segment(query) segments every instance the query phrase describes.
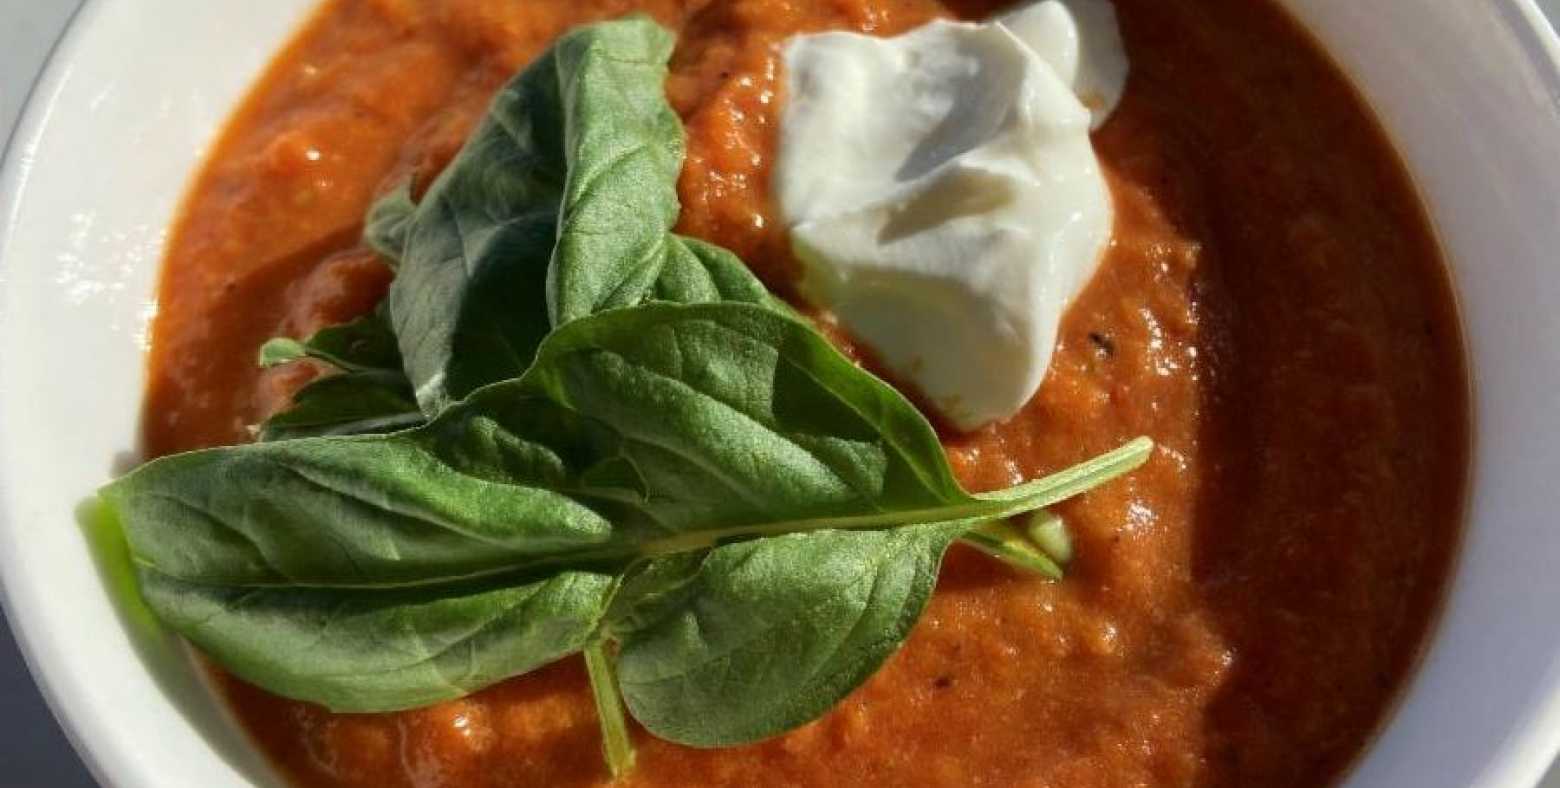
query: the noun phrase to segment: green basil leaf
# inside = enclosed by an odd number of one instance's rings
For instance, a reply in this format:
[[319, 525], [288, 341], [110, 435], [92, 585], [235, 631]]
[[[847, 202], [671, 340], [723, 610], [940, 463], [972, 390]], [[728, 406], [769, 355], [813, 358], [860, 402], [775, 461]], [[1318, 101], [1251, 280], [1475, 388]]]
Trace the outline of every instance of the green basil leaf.
[[152, 461], [106, 488], [104, 497], [119, 510], [138, 561], [184, 581], [247, 585], [386, 586], [438, 582], [553, 562], [625, 560], [710, 546], [732, 537], [836, 527], [869, 528], [1011, 514], [1032, 508], [1029, 497], [989, 501], [965, 494], [954, 480], [931, 427], [900, 394], [855, 366], [804, 323], [760, 306], [732, 303], [683, 306], [657, 303], [576, 320], [548, 337], [526, 377], [485, 388], [423, 427], [388, 435], [282, 441], [193, 452]]
[[302, 342], [286, 338], [272, 339], [261, 347], [259, 366], [269, 367], [306, 358], [322, 361], [344, 371], [400, 371], [402, 364], [397, 340], [382, 309], [348, 322], [323, 328]]
[[260, 441], [288, 440], [304, 437], [390, 432], [415, 426], [424, 421], [403, 371], [397, 342], [382, 309], [344, 324], [328, 327], [301, 341], [282, 337], [270, 340], [260, 350], [260, 365], [268, 367], [309, 358], [337, 367], [340, 373], [327, 375], [307, 384], [294, 395], [291, 406], [265, 421], [257, 434]]
[[309, 358], [309, 349], [305, 343], [289, 337], [275, 337], [264, 343], [259, 351], [258, 360], [259, 367], [268, 368]]
[[311, 382], [297, 392], [290, 407], [266, 420], [260, 427], [257, 440], [265, 442], [311, 437], [382, 433], [411, 428], [423, 423], [423, 415], [404, 376], [398, 371], [371, 370], [327, 375]]
[[553, 327], [608, 308], [638, 304], [657, 281], [679, 207], [675, 188], [683, 156], [683, 130], [665, 97], [666, 64], [675, 43], [675, 35], [646, 19], [601, 25], [601, 33], [590, 36], [567, 35], [556, 47], [560, 61], [575, 66], [560, 77], [567, 83], [566, 138], [567, 173], [558, 209], [558, 238], [548, 279], [548, 302]]
[[758, 304], [789, 315], [793, 313], [789, 306], [771, 294], [735, 254], [716, 245], [684, 236], [670, 235], [665, 256], [660, 265], [659, 275], [649, 293], [641, 293], [635, 303], [654, 301], [689, 304], [721, 302], [740, 302]]
[[545, 308], [545, 274], [555, 233], [557, 203], [564, 175], [559, 124], [550, 115], [559, 104], [556, 54], [550, 51], [498, 94], [489, 113], [455, 159], [433, 183], [404, 225], [401, 260], [387, 300], [408, 376], [425, 411], [430, 415], [485, 383], [516, 376], [529, 364], [536, 345], [549, 329]]
[[944, 550], [966, 529], [967, 525], [916, 526], [884, 531], [823, 531], [743, 542], [710, 550], [694, 574], [656, 602], [639, 604], [634, 623], [608, 626], [620, 642], [618, 679], [629, 710], [651, 733], [668, 740], [699, 747], [735, 746], [768, 738], [820, 717], [873, 674], [905, 640], [931, 596]]
[[483, 397], [422, 428], [389, 435], [291, 440], [190, 452], [152, 461], [104, 488], [102, 497], [121, 519], [136, 563], [172, 578], [211, 585], [373, 588], [438, 584], [518, 569], [607, 544], [618, 530], [602, 513], [569, 495], [573, 478], [593, 454], [580, 418], [546, 403], [509, 396], [501, 403]]
[[352, 590], [296, 588], [241, 588], [188, 583], [145, 568], [139, 573], [142, 596], [164, 621], [237, 676], [282, 695], [310, 700], [342, 712], [374, 712], [411, 708], [459, 697], [511, 676], [525, 673], [579, 650], [596, 631], [616, 583], [611, 575], [567, 571], [542, 579], [393, 590]]
[[578, 52], [582, 65], [573, 84], [569, 134], [567, 139], [568, 173], [562, 197], [557, 242], [549, 268], [548, 303], [553, 327], [609, 309], [633, 306], [652, 299], [688, 303], [715, 301], [773, 302], [761, 284], [734, 255], [718, 247], [670, 233], [681, 211], [675, 186], [685, 153], [682, 123], [665, 98], [666, 60], [676, 39], [650, 22], [640, 23], [653, 43], [641, 50], [613, 46], [613, 42], [566, 39], [560, 46], [565, 52]]
[[[594, 25], [573, 30], [504, 88], [458, 156], [433, 183], [407, 223], [401, 264], [390, 292], [390, 307], [410, 378], [426, 412], [432, 414], [484, 384], [518, 376], [529, 365], [536, 347], [552, 326], [547, 319], [546, 284], [574, 140], [612, 136], [619, 125], [634, 126], [634, 112], [652, 111], [642, 94], [661, 92], [671, 35], [650, 21], [635, 19]], [[599, 95], [603, 80], [617, 79], [621, 102]]]
[[576, 28], [502, 90], [467, 144], [408, 214], [408, 193], [395, 191], [371, 212], [367, 231], [370, 244], [399, 253], [400, 265], [388, 301], [407, 370], [423, 409], [431, 416], [482, 385], [516, 377], [528, 367], [541, 340], [552, 328], [602, 310], [658, 299], [682, 302], [724, 300], [777, 304], [730, 252], [669, 233], [679, 211], [675, 184], [684, 149], [683, 128], [663, 95], [667, 63], [675, 36], [648, 19], [637, 17]]
[[620, 454], [638, 470], [652, 494], [641, 506], [654, 522], [673, 531], [696, 530], [713, 521], [729, 525], [977, 504], [957, 485], [930, 424], [899, 393], [850, 362], [808, 325], [769, 309], [742, 303], [684, 305], [654, 303], [570, 323], [550, 336], [521, 385], [601, 423], [621, 438]]

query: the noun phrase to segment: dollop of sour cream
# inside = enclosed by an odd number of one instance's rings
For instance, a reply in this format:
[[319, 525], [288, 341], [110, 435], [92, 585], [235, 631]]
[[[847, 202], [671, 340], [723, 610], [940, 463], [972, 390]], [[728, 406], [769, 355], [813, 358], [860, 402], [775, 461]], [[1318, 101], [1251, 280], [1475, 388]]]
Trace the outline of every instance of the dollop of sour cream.
[[899, 378], [910, 382], [957, 428], [970, 429], [1013, 415], [1031, 398], [1046, 374], [1064, 309], [1091, 278], [1109, 238], [1113, 219], [1111, 199], [1088, 135], [1119, 101], [1128, 68], [1112, 8], [1105, 0], [1045, 0], [980, 24], [938, 21], [891, 39], [836, 32], [796, 36], [784, 48], [788, 87], [773, 184], [794, 250], [803, 265], [802, 294], [829, 310]]

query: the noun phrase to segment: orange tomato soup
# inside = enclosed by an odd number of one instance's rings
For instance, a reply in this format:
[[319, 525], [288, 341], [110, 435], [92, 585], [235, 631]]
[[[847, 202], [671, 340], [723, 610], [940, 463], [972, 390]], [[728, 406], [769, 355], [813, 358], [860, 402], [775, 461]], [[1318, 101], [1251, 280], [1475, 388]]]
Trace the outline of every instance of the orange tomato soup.
[[[946, 561], [937, 594], [908, 644], [879, 674], [824, 719], [770, 742], [731, 750], [695, 751], [636, 733], [639, 764], [625, 786], [1313, 786], [1334, 780], [1368, 743], [1409, 673], [1429, 628], [1457, 541], [1466, 461], [1466, 378], [1451, 292], [1423, 212], [1396, 156], [1352, 88], [1305, 34], [1268, 2], [1256, 0], [1115, 0], [1133, 69], [1123, 103], [1094, 139], [1117, 201], [1115, 237], [1095, 281], [1069, 312], [1046, 384], [1019, 416], [971, 434], [944, 434], [948, 453], [966, 486], [988, 489], [1032, 478], [1147, 433], [1161, 447], [1142, 471], [1063, 506], [1078, 552], [1065, 582], [1044, 583], [957, 547]], [[386, 267], [358, 243], [363, 213], [379, 191], [411, 174], [424, 184], [451, 157], [497, 87], [570, 26], [639, 9], [682, 32], [666, 89], [689, 134], [680, 230], [735, 249], [773, 289], [787, 295], [794, 267], [767, 194], [782, 80], [777, 45], [793, 32], [838, 28], [891, 35], [940, 16], [985, 17], [996, 5], [973, 0], [329, 0], [277, 60], [232, 121], [194, 185], [170, 246], [154, 328], [145, 440], [150, 455], [238, 442], [316, 371], [301, 365], [260, 372], [254, 350], [270, 335], [301, 335], [370, 310], [390, 281]], [[574, 658], [452, 703], [391, 715], [337, 715], [218, 676], [238, 717], [283, 772], [300, 786], [569, 786], [607, 783], [584, 668]]]

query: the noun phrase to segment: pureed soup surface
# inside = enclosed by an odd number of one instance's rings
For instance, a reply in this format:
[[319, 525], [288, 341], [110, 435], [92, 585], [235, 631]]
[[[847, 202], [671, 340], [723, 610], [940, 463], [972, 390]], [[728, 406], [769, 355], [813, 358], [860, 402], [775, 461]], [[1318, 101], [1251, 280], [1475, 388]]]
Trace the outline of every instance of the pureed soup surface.
[[[1342, 76], [1285, 16], [1257, 0], [1115, 0], [1133, 69], [1124, 102], [1093, 139], [1115, 190], [1116, 236], [1095, 281], [1070, 310], [1047, 382], [1017, 418], [968, 435], [944, 434], [948, 452], [967, 487], [993, 488], [1040, 475], [1147, 433], [1161, 446], [1145, 469], [1063, 506], [1078, 552], [1063, 583], [1043, 583], [961, 548], [950, 553], [931, 607], [902, 652], [827, 718], [773, 741], [731, 750], [697, 751], [636, 735], [640, 759], [628, 785], [1318, 785], [1336, 777], [1368, 742], [1412, 666], [1433, 615], [1456, 543], [1466, 459], [1466, 379], [1451, 293], [1423, 213], [1391, 148]], [[781, 80], [777, 44], [792, 32], [842, 28], [892, 35], [939, 16], [983, 17], [995, 8], [982, 0], [331, 0], [277, 61], [215, 149], [172, 239], [154, 333], [145, 441], [151, 455], [240, 441], [315, 371], [299, 365], [261, 373], [254, 351], [270, 335], [302, 335], [369, 310], [387, 287], [389, 271], [357, 243], [362, 215], [376, 193], [410, 174], [424, 185], [452, 155], [496, 88], [569, 26], [640, 9], [682, 31], [667, 89], [689, 132], [681, 230], [731, 247], [782, 294], [795, 270], [767, 197]], [[583, 665], [572, 659], [458, 701], [394, 715], [335, 715], [221, 678], [241, 721], [292, 780], [303, 786], [569, 786], [607, 781]]]

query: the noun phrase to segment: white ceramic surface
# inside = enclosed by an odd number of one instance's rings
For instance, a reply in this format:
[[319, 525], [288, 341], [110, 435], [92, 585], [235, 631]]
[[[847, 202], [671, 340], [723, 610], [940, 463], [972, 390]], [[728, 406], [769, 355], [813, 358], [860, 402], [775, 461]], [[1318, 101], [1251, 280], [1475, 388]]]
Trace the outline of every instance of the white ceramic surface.
[[[186, 179], [224, 116], [312, 0], [94, 0], [78, 19], [35, 96], [0, 176], [0, 565], [5, 606], [48, 698], [94, 773], [106, 784], [136, 788], [270, 784], [267, 772], [226, 722], [170, 641], [133, 636], [110, 605], [76, 522], [74, 506], [133, 455], [145, 324], [164, 233]], [[1548, 478], [1559, 467], [1560, 382], [1560, 194], [1560, 50], [1527, 0], [1371, 0], [1293, 0], [1290, 4], [1342, 61], [1377, 107], [1419, 181], [1452, 261], [1467, 321], [1476, 387], [1477, 444], [1470, 533], [1445, 620], [1405, 702], [1349, 784], [1374, 788], [1525, 788], [1535, 783], [1560, 741], [1560, 585], [1560, 486]]]
[[[6, 714], [0, 717], [0, 773], [17, 786], [46, 786], [50, 788], [93, 788], [94, 782], [45, 703], [0, 610], [0, 697], [5, 698]], [[10, 136], [24, 103], [53, 46], [78, 6], [77, 0], [0, 0], [0, 59], [0, 153]]]

